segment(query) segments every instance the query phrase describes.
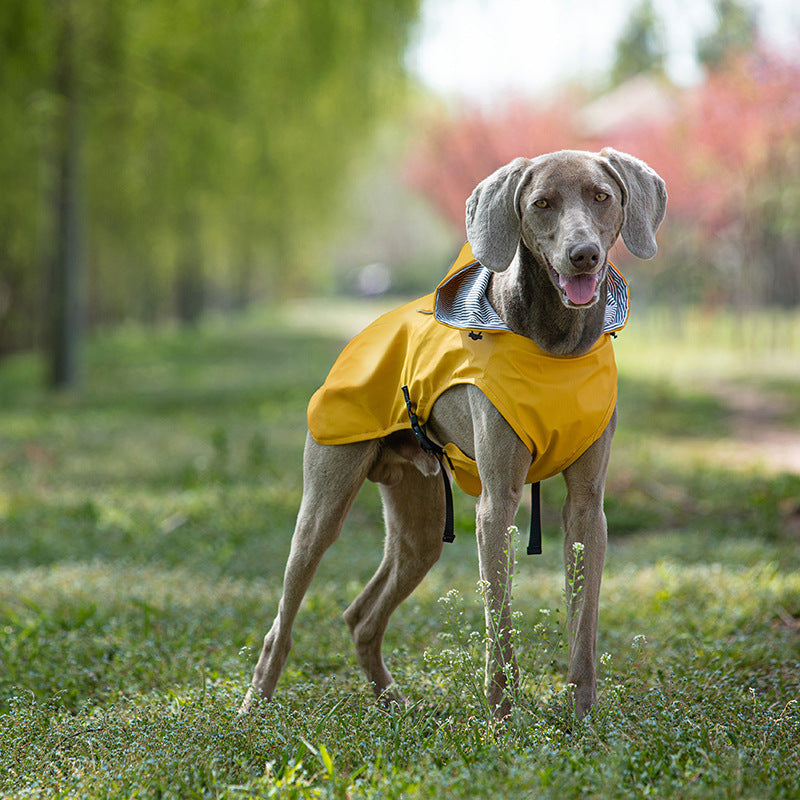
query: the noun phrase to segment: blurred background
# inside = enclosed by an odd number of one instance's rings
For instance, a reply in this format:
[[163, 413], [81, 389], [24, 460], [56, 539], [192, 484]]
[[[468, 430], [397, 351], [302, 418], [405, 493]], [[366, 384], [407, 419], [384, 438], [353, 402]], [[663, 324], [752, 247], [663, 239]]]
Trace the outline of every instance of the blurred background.
[[639, 265], [619, 251], [613, 259], [632, 276], [638, 303], [704, 309], [796, 309], [800, 296], [800, 9], [793, 0], [572, 0], [544, 5], [506, 0], [241, 0], [2, 0], [0, 21], [0, 357], [32, 348], [42, 353], [51, 385], [70, 385], [80, 376], [81, 342], [86, 333], [134, 321], [151, 326], [171, 319], [192, 326], [208, 311], [225, 312], [302, 296], [409, 294], [428, 292], [448, 267], [464, 237], [463, 204], [476, 182], [513, 157], [569, 147], [595, 149], [609, 144], [647, 160], [666, 180], [671, 200], [656, 262]]

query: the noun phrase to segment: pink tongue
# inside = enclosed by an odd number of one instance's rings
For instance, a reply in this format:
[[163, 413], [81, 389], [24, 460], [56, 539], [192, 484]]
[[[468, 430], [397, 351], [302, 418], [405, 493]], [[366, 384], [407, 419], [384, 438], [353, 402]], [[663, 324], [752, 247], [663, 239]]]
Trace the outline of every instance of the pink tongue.
[[593, 298], [597, 287], [598, 274], [584, 274], [575, 277], [567, 278], [560, 276], [560, 284], [562, 288], [571, 302], [576, 305], [584, 305], [590, 302]]

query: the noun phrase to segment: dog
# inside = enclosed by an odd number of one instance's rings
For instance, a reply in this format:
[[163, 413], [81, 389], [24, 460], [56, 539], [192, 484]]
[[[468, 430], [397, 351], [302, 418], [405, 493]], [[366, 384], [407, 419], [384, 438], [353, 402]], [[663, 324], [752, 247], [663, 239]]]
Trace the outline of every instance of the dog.
[[[645, 260], [657, 255], [656, 233], [666, 213], [667, 194], [663, 179], [643, 161], [608, 147], [597, 153], [568, 150], [511, 161], [479, 183], [466, 203], [467, 245], [448, 276], [470, 276], [466, 294], [476, 295], [473, 278], [484, 281], [478, 299], [491, 321], [469, 330], [437, 319], [445, 288], [377, 321], [346, 347], [323, 387], [312, 398], [304, 457], [304, 487], [276, 618], [268, 632], [241, 710], [246, 713], [258, 699], [271, 699], [292, 644], [291, 633], [296, 614], [324, 552], [336, 540], [355, 496], [366, 478], [380, 484], [386, 529], [383, 559], [374, 576], [344, 613], [360, 664], [379, 699], [406, 703], [383, 660], [382, 642], [391, 614], [421, 581], [442, 552], [442, 531], [446, 524], [447, 462], [457, 481], [476, 496], [476, 533], [487, 630], [484, 691], [497, 719], [509, 715], [518, 672], [512, 646], [510, 601], [514, 556], [510, 532], [525, 483], [562, 471], [568, 491], [563, 510], [569, 652], [568, 681], [573, 687], [575, 716], [581, 720], [596, 701], [596, 650], [600, 588], [608, 535], [603, 500], [612, 439], [616, 428], [616, 371], [606, 323], [611, 280], [620, 278], [608, 261], [608, 251], [620, 236], [630, 253]], [[549, 449], [569, 436], [551, 432], [537, 416], [530, 432], [511, 407], [531, 396], [529, 415], [550, 398], [564, 425], [576, 428], [576, 438], [554, 456]], [[539, 371], [539, 363], [551, 364], [561, 384], [540, 393], [537, 380], [521, 390], [520, 375]], [[427, 372], [440, 360], [453, 381], [444, 387], [431, 388]], [[494, 389], [506, 372], [514, 373], [510, 401]], [[518, 369], [516, 349], [537, 360]], [[377, 331], [388, 333], [389, 343], [378, 353]], [[444, 339], [435, 345], [432, 333], [442, 328]], [[596, 371], [606, 376], [594, 384]]]

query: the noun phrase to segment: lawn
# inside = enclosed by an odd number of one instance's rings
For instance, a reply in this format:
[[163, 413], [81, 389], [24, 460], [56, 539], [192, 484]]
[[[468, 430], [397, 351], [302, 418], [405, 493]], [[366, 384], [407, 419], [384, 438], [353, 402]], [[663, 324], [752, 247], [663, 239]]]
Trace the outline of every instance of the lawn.
[[[316, 324], [287, 326], [285, 309], [209, 320], [195, 330], [128, 328], [95, 336], [88, 349], [85, 387], [79, 392], [50, 396], [41, 390], [41, 362], [27, 355], [0, 362], [0, 795], [4, 797], [287, 797], [798, 798], [800, 792], [800, 477], [791, 460], [793, 443], [800, 447], [800, 318], [651, 314], [635, 319], [619, 337], [620, 419], [605, 500], [611, 536], [601, 608], [599, 705], [580, 726], [572, 721], [565, 663], [559, 510], [564, 484], [555, 478], [544, 485], [544, 556], [519, 558], [514, 595], [523, 678], [512, 720], [492, 726], [480, 691], [483, 617], [478, 595], [472, 499], [456, 492], [456, 539], [419, 589], [394, 616], [385, 647], [394, 674], [413, 703], [406, 712], [377, 707], [356, 661], [340, 614], [378, 565], [382, 538], [380, 501], [374, 486], [366, 486], [314, 583], [298, 618], [292, 654], [274, 701], [241, 718], [236, 713], [279, 596], [281, 575], [300, 494], [305, 405], [349, 333], [312, 309], [290, 315]], [[348, 326], [370, 317], [371, 309], [350, 309]]]

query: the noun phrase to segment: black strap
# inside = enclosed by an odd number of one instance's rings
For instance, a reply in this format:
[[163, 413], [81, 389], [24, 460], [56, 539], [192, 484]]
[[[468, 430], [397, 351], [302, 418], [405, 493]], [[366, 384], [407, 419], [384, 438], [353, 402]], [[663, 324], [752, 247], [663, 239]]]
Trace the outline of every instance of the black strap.
[[427, 453], [434, 455], [439, 462], [443, 481], [445, 497], [445, 524], [443, 534], [443, 541], [449, 543], [453, 542], [455, 538], [454, 531], [454, 518], [452, 492], [450, 481], [444, 463], [445, 459], [449, 460], [441, 447], [430, 439], [423, 430], [414, 411], [407, 386], [403, 386], [402, 390], [412, 429], [422, 449]]
[[527, 555], [538, 555], [542, 554], [542, 536], [541, 513], [541, 501], [540, 482], [531, 483], [531, 514], [529, 540], [527, 551]]
[[445, 496], [445, 524], [442, 538], [444, 542], [451, 543], [455, 540], [454, 527], [454, 517], [452, 491], [449, 478], [445, 469], [442, 456], [437, 456], [440, 464], [443, 481]]
[[[413, 408], [407, 386], [403, 386], [402, 390], [412, 429], [422, 449], [427, 453], [434, 455], [439, 461], [443, 480], [445, 496], [445, 525], [443, 535], [443, 541], [449, 543], [454, 541], [454, 518], [452, 492], [450, 482], [444, 463], [445, 459], [449, 460], [442, 447], [431, 440], [425, 433], [420, 424]], [[540, 482], [531, 484], [531, 516], [529, 538], [527, 553], [531, 555], [537, 555], [542, 553], [542, 539]]]

